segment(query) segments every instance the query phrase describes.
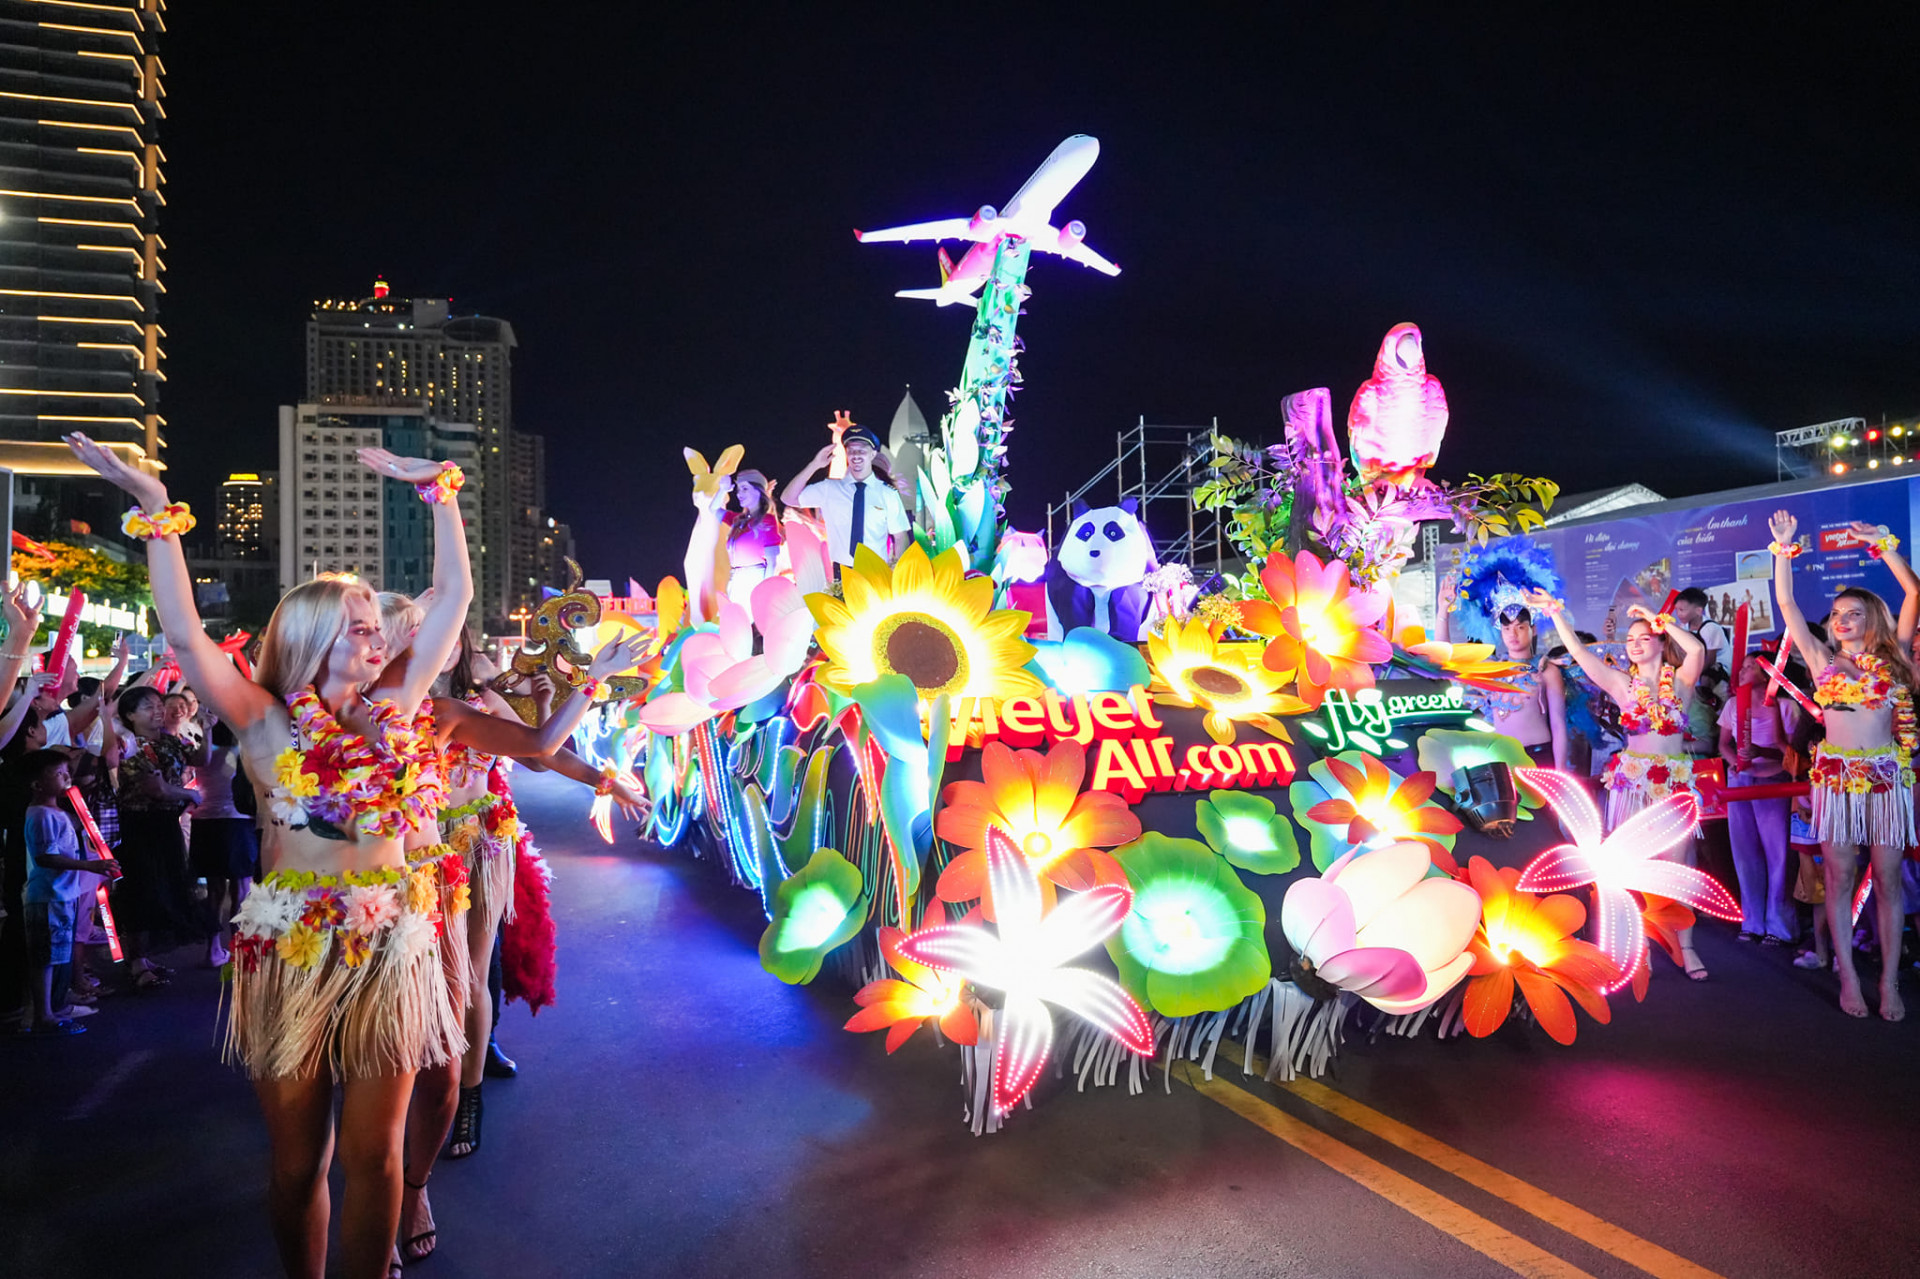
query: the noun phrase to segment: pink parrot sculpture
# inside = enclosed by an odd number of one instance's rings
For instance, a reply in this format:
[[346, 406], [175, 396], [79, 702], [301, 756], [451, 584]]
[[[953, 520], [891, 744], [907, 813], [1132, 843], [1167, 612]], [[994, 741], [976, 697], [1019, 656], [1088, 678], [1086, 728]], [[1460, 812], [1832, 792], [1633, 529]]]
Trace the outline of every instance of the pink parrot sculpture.
[[1370, 485], [1383, 480], [1403, 488], [1425, 485], [1424, 471], [1434, 463], [1450, 416], [1441, 382], [1427, 373], [1420, 330], [1412, 323], [1401, 323], [1389, 330], [1381, 345], [1373, 377], [1358, 388], [1348, 415], [1348, 438], [1352, 459], [1363, 482]]

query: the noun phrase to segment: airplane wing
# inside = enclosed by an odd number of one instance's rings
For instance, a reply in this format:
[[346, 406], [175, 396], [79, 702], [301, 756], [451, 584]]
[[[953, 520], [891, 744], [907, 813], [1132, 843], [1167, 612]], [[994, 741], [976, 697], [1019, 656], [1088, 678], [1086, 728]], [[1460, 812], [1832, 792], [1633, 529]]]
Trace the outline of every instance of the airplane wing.
[[962, 217], [939, 220], [868, 231], [855, 230], [856, 239], [862, 242], [909, 242], [917, 240], [970, 240], [978, 238], [973, 231], [971, 219]]
[[1055, 253], [1060, 256], [1074, 260], [1110, 276], [1117, 276], [1120, 272], [1120, 268], [1081, 242], [1073, 243], [1067, 247], [1049, 246], [1036, 241], [1032, 247]]

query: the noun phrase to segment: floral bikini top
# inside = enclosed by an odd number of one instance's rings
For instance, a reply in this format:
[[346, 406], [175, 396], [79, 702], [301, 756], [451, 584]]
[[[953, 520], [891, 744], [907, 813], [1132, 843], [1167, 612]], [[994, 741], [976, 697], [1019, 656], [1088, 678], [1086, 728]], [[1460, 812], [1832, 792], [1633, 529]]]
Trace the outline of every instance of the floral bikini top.
[[1864, 710], [1876, 710], [1885, 708], [1892, 704], [1897, 695], [1895, 690], [1900, 687], [1892, 678], [1887, 661], [1874, 655], [1863, 653], [1849, 656], [1849, 660], [1862, 672], [1857, 676], [1849, 674], [1836, 661], [1830, 661], [1816, 681], [1814, 695], [1816, 702], [1822, 706], [1858, 707]]
[[1920, 727], [1917, 723], [1912, 693], [1905, 683], [1894, 679], [1890, 665], [1884, 658], [1865, 653], [1848, 655], [1849, 660], [1862, 672], [1857, 676], [1849, 675], [1834, 660], [1821, 672], [1813, 691], [1818, 705], [1846, 710], [1878, 710], [1891, 707], [1893, 713], [1893, 733], [1896, 742], [1910, 759], [1920, 750]]
[[425, 704], [411, 722], [389, 701], [364, 702], [377, 731], [375, 741], [345, 729], [310, 687], [286, 700], [293, 719], [290, 745], [275, 760], [275, 782], [269, 796], [274, 816], [294, 828], [307, 828], [325, 838], [348, 839], [350, 830], [376, 838], [396, 838], [431, 822], [444, 803], [445, 787], [436, 758], [431, 707]]
[[1635, 736], [1650, 734], [1668, 736], [1680, 734], [1683, 725], [1680, 702], [1675, 692], [1675, 669], [1663, 663], [1660, 669], [1657, 692], [1651, 692], [1636, 667], [1629, 672], [1629, 692], [1633, 704], [1622, 707], [1619, 719], [1620, 726], [1627, 734]]

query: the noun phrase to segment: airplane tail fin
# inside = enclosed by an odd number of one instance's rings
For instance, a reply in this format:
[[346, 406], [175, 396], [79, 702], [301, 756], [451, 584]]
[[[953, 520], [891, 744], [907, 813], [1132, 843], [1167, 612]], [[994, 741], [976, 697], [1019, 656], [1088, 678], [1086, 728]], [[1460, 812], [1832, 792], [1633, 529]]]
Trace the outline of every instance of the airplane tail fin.
[[937, 249], [937, 254], [941, 281], [944, 286], [951, 279], [954, 263], [945, 249], [942, 247]]

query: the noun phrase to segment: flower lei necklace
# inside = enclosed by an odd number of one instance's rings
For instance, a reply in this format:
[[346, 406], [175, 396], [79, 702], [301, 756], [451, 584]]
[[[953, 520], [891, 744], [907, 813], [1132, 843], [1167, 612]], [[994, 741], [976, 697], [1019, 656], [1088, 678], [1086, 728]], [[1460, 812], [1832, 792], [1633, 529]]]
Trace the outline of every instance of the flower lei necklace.
[[1680, 732], [1677, 701], [1674, 694], [1674, 668], [1662, 662], [1659, 675], [1657, 699], [1650, 691], [1636, 666], [1630, 673], [1630, 690], [1636, 704], [1623, 709], [1620, 719], [1622, 728], [1631, 734], [1652, 733], [1668, 735]]
[[396, 707], [386, 702], [365, 703], [378, 733], [379, 745], [343, 727], [310, 687], [286, 700], [294, 718], [293, 743], [275, 759], [275, 786], [269, 795], [275, 817], [296, 828], [307, 827], [326, 838], [345, 838], [348, 828], [376, 838], [395, 838], [430, 821], [444, 802], [444, 787], [436, 764], [430, 711], [425, 711], [410, 725]]

